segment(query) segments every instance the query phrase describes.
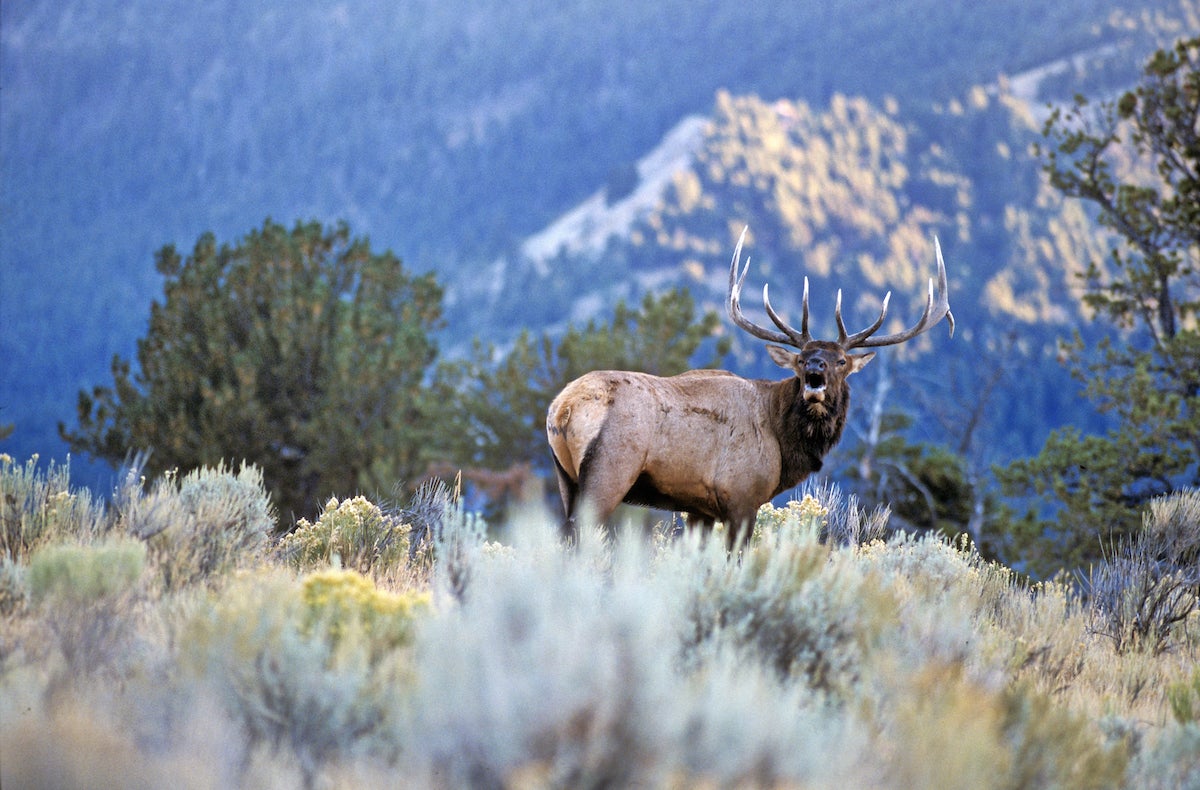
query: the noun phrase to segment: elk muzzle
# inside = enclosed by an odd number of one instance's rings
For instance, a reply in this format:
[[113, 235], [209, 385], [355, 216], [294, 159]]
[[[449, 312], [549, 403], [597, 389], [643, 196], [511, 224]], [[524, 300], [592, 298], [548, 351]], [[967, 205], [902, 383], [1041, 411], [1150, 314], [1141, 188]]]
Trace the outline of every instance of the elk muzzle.
[[826, 362], [819, 357], [813, 357], [805, 363], [803, 371], [803, 396], [806, 401], [812, 403], [822, 403], [825, 399], [827, 381]]

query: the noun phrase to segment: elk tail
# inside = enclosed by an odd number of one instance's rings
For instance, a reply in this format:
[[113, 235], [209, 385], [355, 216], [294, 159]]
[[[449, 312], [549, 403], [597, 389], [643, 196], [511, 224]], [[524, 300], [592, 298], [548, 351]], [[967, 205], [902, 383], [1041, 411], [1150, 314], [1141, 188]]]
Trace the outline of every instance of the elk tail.
[[579, 492], [579, 487], [576, 481], [572, 480], [555, 455], [554, 462], [556, 476], [564, 511], [564, 520], [560, 528], [563, 539], [573, 543], [577, 538], [576, 515], [575, 511]]

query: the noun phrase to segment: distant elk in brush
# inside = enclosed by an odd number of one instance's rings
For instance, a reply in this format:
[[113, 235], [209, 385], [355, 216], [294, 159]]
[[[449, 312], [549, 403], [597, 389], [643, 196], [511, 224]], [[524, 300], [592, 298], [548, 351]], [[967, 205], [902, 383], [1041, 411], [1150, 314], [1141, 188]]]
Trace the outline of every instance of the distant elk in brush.
[[839, 289], [835, 314], [839, 335], [836, 341], [813, 340], [808, 328], [808, 281], [805, 277], [800, 331], [790, 326], [773, 309], [763, 286], [764, 309], [779, 331], [758, 326], [743, 315], [738, 301], [750, 265], [739, 268], [745, 229], [734, 251], [729, 274], [728, 314], [734, 323], [756, 338], [797, 349], [767, 346], [772, 361], [795, 374], [781, 381], [749, 380], [721, 370], [693, 370], [669, 378], [629, 371], [593, 371], [569, 383], [550, 404], [546, 426], [565, 514], [563, 534], [568, 541], [577, 538], [577, 519], [581, 514], [605, 524], [621, 502], [684, 513], [689, 525], [711, 529], [716, 521], [724, 522], [730, 552], [749, 539], [758, 507], [822, 468], [823, 458], [839, 440], [845, 425], [849, 401], [848, 375], [863, 369], [875, 352], [852, 354], [852, 350], [901, 344], [925, 332], [946, 317], [952, 336], [955, 322], [948, 303], [946, 271], [936, 236], [937, 289], [931, 277], [924, 312], [916, 325], [899, 333], [874, 336], [885, 320], [891, 293], [886, 294], [879, 317], [866, 329], [849, 335], [842, 319]]

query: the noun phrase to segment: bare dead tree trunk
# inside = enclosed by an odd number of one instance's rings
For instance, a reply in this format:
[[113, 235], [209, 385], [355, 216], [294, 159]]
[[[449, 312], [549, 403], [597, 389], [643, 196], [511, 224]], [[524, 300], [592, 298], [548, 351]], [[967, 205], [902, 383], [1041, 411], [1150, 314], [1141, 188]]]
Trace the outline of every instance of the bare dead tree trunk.
[[868, 428], [865, 438], [865, 449], [859, 463], [859, 470], [860, 478], [865, 482], [871, 479], [873, 468], [875, 452], [881, 437], [883, 413], [892, 384], [891, 382], [890, 367], [887, 357], [882, 357], [879, 362], [877, 381], [870, 407], [868, 422]]

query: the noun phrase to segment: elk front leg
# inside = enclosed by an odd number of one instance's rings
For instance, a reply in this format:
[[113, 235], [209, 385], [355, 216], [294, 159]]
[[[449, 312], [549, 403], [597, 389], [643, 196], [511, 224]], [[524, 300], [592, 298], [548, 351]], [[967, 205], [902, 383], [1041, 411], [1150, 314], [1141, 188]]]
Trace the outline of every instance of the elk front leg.
[[726, 524], [726, 538], [727, 550], [731, 555], [748, 544], [752, 536], [756, 519], [756, 511], [749, 514], [732, 514]]

